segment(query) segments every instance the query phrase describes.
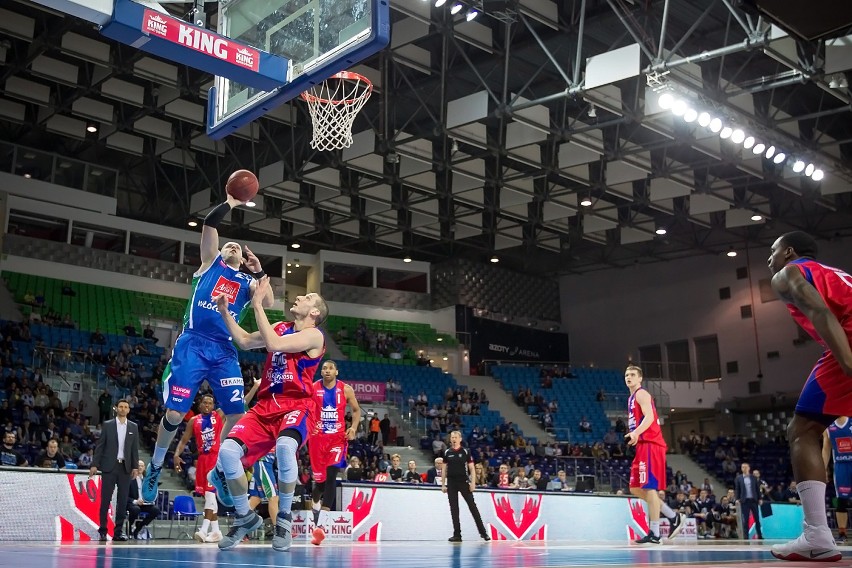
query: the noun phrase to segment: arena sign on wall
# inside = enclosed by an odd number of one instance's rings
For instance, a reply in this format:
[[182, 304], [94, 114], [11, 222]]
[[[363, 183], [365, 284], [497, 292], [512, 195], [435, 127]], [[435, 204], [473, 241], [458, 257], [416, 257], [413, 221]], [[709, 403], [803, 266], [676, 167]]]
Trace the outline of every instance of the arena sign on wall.
[[[648, 523], [644, 502], [634, 498], [551, 492], [499, 491], [487, 489], [475, 491], [474, 498], [490, 536], [495, 540], [586, 540], [622, 542], [648, 534]], [[451, 533], [448, 499], [438, 488], [367, 484], [344, 484], [342, 492], [343, 509], [352, 514], [353, 541], [445, 540]], [[462, 535], [475, 540], [478, 532], [470, 515], [461, 514]], [[694, 540], [697, 534], [693, 519], [677, 539]], [[417, 511], [417, 531], [411, 531], [411, 511]]]
[[386, 383], [382, 382], [352, 381], [343, 381], [353, 387], [355, 395], [359, 402], [381, 402], [385, 401], [385, 395]]

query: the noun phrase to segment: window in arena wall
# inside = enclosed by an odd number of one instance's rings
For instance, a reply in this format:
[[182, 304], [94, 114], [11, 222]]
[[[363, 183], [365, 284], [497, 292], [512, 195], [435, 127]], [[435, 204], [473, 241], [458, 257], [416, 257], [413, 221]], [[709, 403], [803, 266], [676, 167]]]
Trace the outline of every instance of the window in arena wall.
[[57, 242], [67, 242], [68, 224], [67, 220], [12, 209], [9, 214], [8, 233], [18, 235]]
[[130, 233], [130, 254], [138, 257], [161, 260], [171, 262], [178, 262], [178, 256], [180, 241], [136, 233]]
[[721, 369], [717, 335], [701, 337], [693, 339], [695, 350], [697, 373], [697, 379], [700, 380], [721, 378]]
[[127, 232], [119, 229], [101, 227], [77, 222], [72, 222], [72, 231], [71, 244], [94, 249], [124, 253]]
[[656, 345], [644, 346], [638, 348], [639, 354], [639, 363], [645, 377], [664, 379], [663, 371], [662, 354], [662, 347], [658, 344]]
[[668, 373], [668, 379], [674, 381], [692, 381], [690, 350], [688, 340], [680, 340], [666, 343], [666, 354]]
[[426, 273], [377, 268], [377, 288], [423, 293], [427, 293], [427, 277]]
[[373, 287], [373, 267], [358, 266], [345, 264], [331, 263], [325, 263], [324, 267], [323, 282], [329, 283], [363, 287]]

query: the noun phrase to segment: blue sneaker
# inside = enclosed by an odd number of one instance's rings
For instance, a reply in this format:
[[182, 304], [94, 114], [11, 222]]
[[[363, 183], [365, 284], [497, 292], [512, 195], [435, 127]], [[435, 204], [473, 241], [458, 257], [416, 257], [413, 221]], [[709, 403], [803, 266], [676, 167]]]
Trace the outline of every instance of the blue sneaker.
[[145, 502], [154, 503], [158, 496], [159, 477], [163, 467], [153, 467], [151, 463], [148, 463], [142, 483], [142, 492], [141, 497]]
[[221, 470], [214, 466], [208, 474], [208, 481], [215, 489], [218, 500], [226, 507], [234, 507], [234, 502], [224, 474]]
[[288, 551], [292, 545], [292, 535], [291, 531], [292, 525], [292, 518], [290, 513], [278, 513], [272, 541], [272, 548], [277, 551]]
[[228, 533], [219, 541], [218, 546], [220, 550], [229, 550], [235, 548], [243, 539], [247, 535], [263, 526], [263, 519], [253, 511], [249, 511], [246, 515], [242, 516], [237, 515], [234, 520]]

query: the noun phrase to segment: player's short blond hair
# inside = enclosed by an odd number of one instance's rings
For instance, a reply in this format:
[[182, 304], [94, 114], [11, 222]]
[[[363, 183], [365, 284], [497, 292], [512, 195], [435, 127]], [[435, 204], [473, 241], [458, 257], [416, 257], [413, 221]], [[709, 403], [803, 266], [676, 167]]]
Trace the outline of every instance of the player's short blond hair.
[[626, 371], [630, 371], [632, 370], [637, 372], [640, 377], [643, 377], [643, 373], [641, 368], [635, 365], [631, 365], [626, 366], [625, 373]]

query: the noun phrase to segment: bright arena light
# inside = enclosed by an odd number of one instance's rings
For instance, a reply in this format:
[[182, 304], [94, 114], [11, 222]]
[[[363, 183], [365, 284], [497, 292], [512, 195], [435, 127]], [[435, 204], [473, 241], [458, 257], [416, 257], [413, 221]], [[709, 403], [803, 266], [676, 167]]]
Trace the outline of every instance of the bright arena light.
[[743, 144], [743, 145], [745, 149], [749, 149], [753, 147], [756, 141], [754, 137], [753, 136], [749, 136], [744, 139]]
[[733, 129], [727, 126], [726, 126], [724, 127], [723, 127], [719, 135], [721, 139], [727, 139], [731, 137], [733, 132]]
[[664, 92], [659, 96], [658, 100], [658, 104], [661, 109], [667, 110], [671, 109], [674, 103], [674, 98], [672, 94], [668, 92]]
[[766, 149], [765, 156], [768, 160], [769, 159], [773, 157], [775, 155], [776, 149], [774, 145], [771, 145]]
[[692, 108], [688, 108], [683, 116], [683, 120], [688, 123], [694, 122], [698, 117], [698, 112]]
[[706, 128], [710, 123], [712, 119], [711, 115], [706, 112], [702, 112], [698, 117], [698, 121], [699, 125]]
[[661, 227], [659, 228], [657, 228], [655, 232], [658, 235], [663, 235], [667, 234], [667, 230], [665, 228]]
[[752, 149], [753, 154], [758, 155], [763, 153], [766, 147], [764, 143], [757, 143]]
[[809, 177], [811, 177], [815, 170], [815, 168], [814, 164], [810, 163], [805, 169], [805, 175]]
[[795, 173], [799, 173], [803, 171], [805, 168], [805, 163], [801, 160], [796, 160], [792, 168]]
[[709, 125], [709, 129], [714, 133], [719, 133], [719, 132], [722, 128], [722, 123], [721, 119], [717, 118], [713, 118], [710, 123]]
[[813, 181], [820, 181], [824, 178], [824, 174], [823, 170], [819, 169], [817, 169], [812, 173], [811, 177]]
[[730, 250], [725, 254], [729, 257], [735, 257], [737, 256], [737, 252], [733, 250]]
[[755, 214], [751, 216], [751, 220], [757, 222], [757, 221], [761, 221], [763, 218], [763, 216], [759, 214]]
[[745, 137], [745, 133], [740, 129], [736, 129], [732, 132], [731, 139], [732, 143], [740, 144], [744, 141]]
[[780, 164], [785, 161], [787, 155], [783, 152], [778, 152], [775, 156], [773, 160], [774, 164]]
[[672, 113], [678, 116], [683, 116], [688, 108], [687, 102], [681, 99], [676, 99], [672, 105], [671, 109]]

